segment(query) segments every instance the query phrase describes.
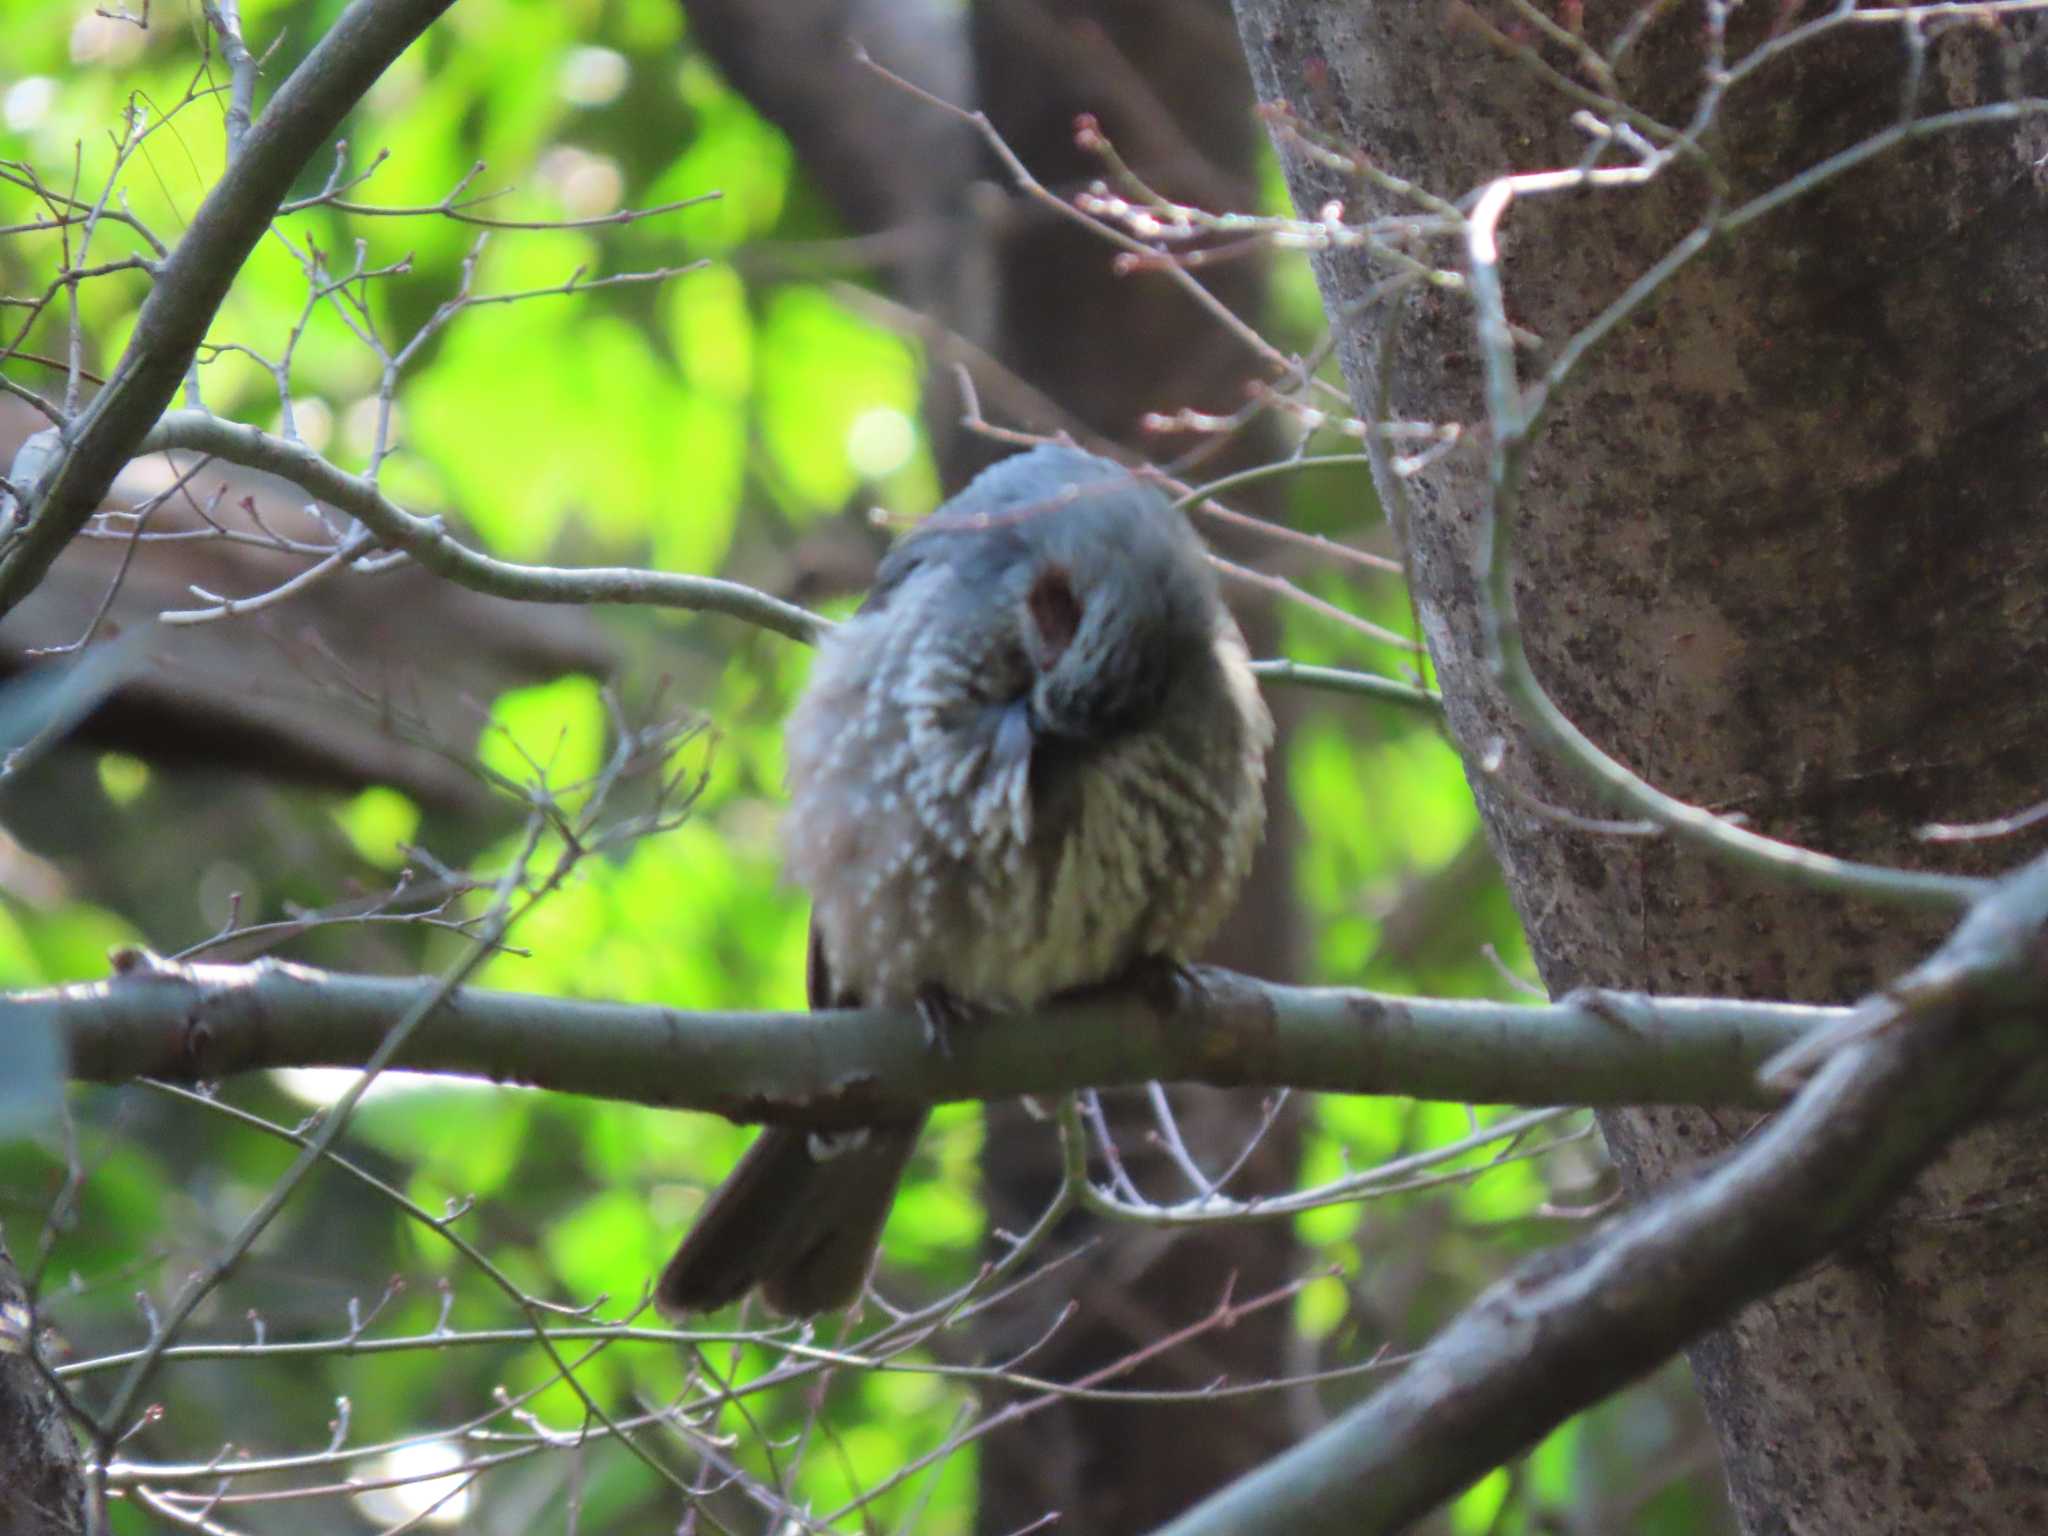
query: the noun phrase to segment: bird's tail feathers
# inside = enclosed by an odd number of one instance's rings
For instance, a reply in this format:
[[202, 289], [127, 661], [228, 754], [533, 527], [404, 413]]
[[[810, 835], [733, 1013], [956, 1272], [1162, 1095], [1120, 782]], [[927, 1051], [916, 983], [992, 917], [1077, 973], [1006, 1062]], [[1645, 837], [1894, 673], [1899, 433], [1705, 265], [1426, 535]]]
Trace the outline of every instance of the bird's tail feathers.
[[922, 1128], [920, 1120], [866, 1127], [854, 1132], [813, 1132], [791, 1127], [767, 1127], [707, 1201], [693, 1228], [661, 1274], [655, 1291], [658, 1306], [670, 1313], [702, 1312], [725, 1306], [758, 1286], [768, 1307], [787, 1316], [809, 1316], [851, 1305], [864, 1287], [895, 1192]]

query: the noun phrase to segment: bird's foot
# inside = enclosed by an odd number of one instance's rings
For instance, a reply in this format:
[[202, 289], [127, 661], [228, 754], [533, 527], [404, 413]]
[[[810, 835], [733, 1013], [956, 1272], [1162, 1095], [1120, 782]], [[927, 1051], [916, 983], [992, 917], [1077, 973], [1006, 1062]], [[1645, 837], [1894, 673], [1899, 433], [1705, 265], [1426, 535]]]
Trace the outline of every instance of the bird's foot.
[[1141, 957], [1113, 983], [1137, 991], [1154, 1010], [1169, 1015], [1193, 1003], [1204, 989], [1199, 974], [1191, 964], [1168, 956], [1155, 954]]
[[955, 1034], [983, 1015], [983, 1011], [972, 1006], [940, 986], [929, 984], [918, 991], [915, 1006], [925, 1031], [927, 1047], [936, 1051], [943, 1058], [950, 1060], [953, 1054], [952, 1044]]

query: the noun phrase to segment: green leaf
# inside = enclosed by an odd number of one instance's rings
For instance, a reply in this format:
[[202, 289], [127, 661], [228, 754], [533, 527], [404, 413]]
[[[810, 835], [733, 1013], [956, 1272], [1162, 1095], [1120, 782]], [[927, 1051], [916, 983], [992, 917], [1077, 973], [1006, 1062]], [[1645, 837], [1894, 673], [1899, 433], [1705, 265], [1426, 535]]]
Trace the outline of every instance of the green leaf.
[[685, 380], [694, 388], [735, 400], [744, 398], [752, 389], [754, 368], [753, 327], [743, 283], [731, 265], [716, 262], [680, 276], [667, 286], [667, 306], [675, 345]]
[[0, 904], [0, 986], [13, 988], [36, 985], [46, 979], [28, 935], [24, 930], [21, 918], [5, 904]]
[[669, 424], [668, 450], [679, 465], [688, 467], [663, 482], [659, 504], [648, 508], [652, 546], [652, 565], [661, 570], [716, 574], [732, 540], [742, 498], [746, 448], [746, 421], [739, 406], [709, 394], [691, 394], [678, 397]]
[[780, 475], [813, 510], [838, 509], [865, 478], [853, 460], [856, 424], [877, 408], [913, 416], [918, 406], [916, 355], [901, 339], [853, 315], [818, 288], [798, 287], [777, 292], [763, 321], [760, 338], [759, 397], [764, 439]]
[[618, 1300], [638, 1294], [665, 1255], [656, 1253], [644, 1204], [632, 1190], [616, 1189], [598, 1193], [549, 1227], [544, 1244], [551, 1265], [572, 1295], [588, 1299], [604, 1293]]
[[696, 131], [689, 145], [651, 191], [658, 202], [719, 192], [719, 198], [692, 210], [688, 226], [691, 249], [699, 253], [716, 254], [768, 233], [781, 217], [793, 168], [793, 156], [782, 134], [755, 113], [700, 56], [685, 57], [676, 77], [682, 98], [696, 116]]
[[1469, 1489], [1452, 1504], [1449, 1511], [1452, 1529], [1460, 1536], [1479, 1536], [1493, 1529], [1496, 1520], [1510, 1493], [1512, 1481], [1506, 1468], [1496, 1468]]
[[493, 704], [492, 725], [479, 744], [479, 757], [489, 768], [520, 784], [532, 783], [539, 774], [557, 795], [590, 778], [601, 765], [607, 718], [597, 684], [587, 677], [567, 676], [552, 682], [501, 694]]
[[465, 1084], [414, 1078], [420, 1086], [367, 1099], [360, 1106], [353, 1122], [355, 1131], [376, 1146], [413, 1159], [421, 1173], [428, 1174], [455, 1194], [488, 1194], [503, 1186], [517, 1162], [533, 1103], [532, 1096]]
[[88, 903], [75, 902], [56, 911], [34, 915], [23, 924], [43, 980], [49, 983], [100, 978], [106, 973], [108, 955], [113, 950], [142, 940], [134, 926], [118, 915]]
[[1554, 1430], [1529, 1454], [1528, 1465], [1532, 1492], [1547, 1504], [1568, 1507], [1574, 1497], [1584, 1420], [1575, 1417]]
[[334, 810], [333, 816], [364, 861], [385, 868], [397, 868], [404, 860], [399, 845], [413, 841], [422, 815], [416, 803], [400, 792], [385, 786], [372, 786]]
[[1295, 1328], [1307, 1340], [1321, 1340], [1334, 1332], [1350, 1313], [1350, 1296], [1344, 1281], [1336, 1275], [1327, 1275], [1309, 1281], [1296, 1296], [1293, 1309]]
[[100, 786], [109, 800], [124, 809], [147, 789], [152, 770], [142, 760], [115, 751], [100, 754], [97, 765]]

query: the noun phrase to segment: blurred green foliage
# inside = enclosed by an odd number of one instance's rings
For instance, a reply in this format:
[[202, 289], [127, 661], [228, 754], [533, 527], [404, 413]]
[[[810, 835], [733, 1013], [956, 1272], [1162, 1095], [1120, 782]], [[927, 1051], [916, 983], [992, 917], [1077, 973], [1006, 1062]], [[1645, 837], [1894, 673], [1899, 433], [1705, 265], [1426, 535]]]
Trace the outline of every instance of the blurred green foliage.
[[[674, 0], [465, 0], [374, 89], [346, 128], [351, 200], [384, 209], [431, 208], [458, 190], [497, 220], [562, 221], [718, 193], [658, 219], [585, 228], [483, 230], [440, 217], [304, 212], [259, 247], [211, 334], [277, 358], [306, 304], [305, 256], [381, 274], [358, 285], [379, 340], [394, 352], [459, 289], [491, 296], [668, 266], [683, 275], [473, 308], [424, 347], [398, 386], [390, 492], [507, 558], [652, 565], [774, 583], [807, 533], [841, 520], [864, 538], [869, 505], [914, 518], [941, 494], [918, 429], [919, 349], [853, 313], [819, 282], [749, 276], [751, 247], [833, 233], [786, 143], [692, 50]], [[806, 918], [778, 875], [779, 723], [808, 665], [800, 648], [724, 620], [608, 614], [630, 661], [610, 684], [628, 716], [655, 698], [712, 726], [680, 750], [706, 786], [684, 826], [586, 861], [484, 967], [485, 986], [704, 1009], [801, 1007]], [[622, 1317], [747, 1133], [712, 1120], [490, 1086], [392, 1083], [365, 1102], [346, 1138], [349, 1158], [432, 1213], [473, 1201], [456, 1230], [531, 1293]], [[1500, 995], [1529, 964], [1454, 754], [1429, 719], [1335, 696], [1305, 701], [1283, 769], [1303, 829], [1297, 893], [1315, 980], [1440, 994]], [[76, 1358], [130, 1346], [144, 1331], [129, 1296], [165, 1292], [254, 1207], [292, 1149], [193, 1100], [136, 1088], [74, 1095], [75, 1158], [88, 1177], [71, 1199], [61, 1137], [0, 1147], [0, 1218]], [[90, 198], [106, 183], [124, 112], [144, 112], [149, 130], [120, 183], [125, 207], [172, 241], [220, 169], [221, 104], [186, 92], [202, 59], [198, 7], [157, 5], [146, 30], [68, 0], [0, 0], [0, 154]], [[1566, 1231], [1545, 1205], [1586, 1204], [1604, 1174], [1583, 1140], [1457, 1183], [1300, 1217], [1305, 1272], [1331, 1265], [1294, 1303], [1309, 1360], [1332, 1367], [1411, 1346], [1517, 1257]], [[152, 1389], [170, 1409], [123, 1448], [141, 1460], [317, 1448], [345, 1395], [351, 1445], [371, 1446], [487, 1414], [495, 1387], [566, 1433], [587, 1417], [538, 1347], [516, 1343], [296, 1360], [177, 1362]], [[520, 1314], [455, 1251], [362, 1182], [330, 1169], [316, 1175], [189, 1332], [205, 1339], [332, 1338], [386, 1295], [370, 1335], [520, 1326]], [[1636, 1481], [1649, 1488], [1624, 1528], [1665, 1536], [1714, 1530], [1711, 1511], [1683, 1488], [1664, 1498], [1644, 1466], [1680, 1433], [1670, 1380], [1568, 1427], [1460, 1499], [1442, 1528], [1462, 1533], [1557, 1530]], [[829, 1512], [944, 1441], [966, 1396], [954, 1381], [903, 1371], [838, 1377], [826, 1398], [830, 1445], [791, 1463], [761, 1450], [805, 1422], [798, 1393], [724, 1414], [744, 1465]], [[389, 885], [407, 844], [495, 872], [521, 844], [518, 810], [453, 852], [450, 828], [394, 789], [256, 792], [319, 856], [279, 852], [253, 922]], [[552, 1529], [573, 1499], [588, 1530], [659, 1530], [669, 1494], [642, 1463], [603, 1440], [492, 1472], [470, 1493], [472, 1530]], [[969, 1278], [979, 1257], [975, 1112], [941, 1110], [890, 1225], [885, 1290], [930, 1298]], [[491, 699], [481, 761], [514, 784], [544, 776], [571, 803], [610, 749], [613, 725], [594, 679], [572, 676]], [[116, 943], [174, 949], [206, 937], [209, 923], [15, 895], [0, 910], [0, 987], [99, 976]], [[290, 377], [300, 432], [347, 468], [365, 467], [377, 419], [378, 355], [324, 306], [306, 323]], [[1462, 1137], [1495, 1110], [1336, 1098], [1318, 1105], [1300, 1177], [1318, 1181]], [[176, 770], [107, 752], [76, 756], [80, 793], [136, 829], [183, 815]], [[279, 951], [332, 965], [404, 971], [447, 964], [463, 942], [445, 931], [324, 929]], [[972, 1445], [853, 1516], [942, 1536], [972, 1529]], [[671, 1347], [608, 1345], [580, 1367], [582, 1390], [622, 1416], [676, 1394], [692, 1364]], [[342, 9], [337, 0], [246, 0], [244, 23], [274, 83]], [[1307, 531], [1373, 542], [1362, 470], [1296, 476], [1288, 517]], [[1283, 649], [1301, 660], [1404, 674], [1416, 659], [1303, 610], [1286, 610]], [[281, 419], [275, 381], [241, 351], [213, 351], [199, 372], [212, 409], [269, 427]], [[76, 289], [89, 366], [103, 370], [126, 340], [145, 281], [119, 272]], [[1301, 578], [1317, 596], [1403, 633], [1414, 627], [1396, 580], [1328, 567]], [[224, 1089], [233, 1105], [289, 1127], [333, 1085], [319, 1074], [290, 1074]], [[1305, 265], [1278, 271], [1270, 328], [1304, 348], [1321, 323]], [[37, 292], [62, 257], [57, 235], [0, 241], [0, 288]], [[235, 1510], [240, 1529], [365, 1530], [348, 1503]], [[769, 1350], [708, 1347], [693, 1367], [740, 1383], [774, 1363]], [[62, 356], [61, 304], [31, 336], [26, 350]], [[17, 358], [7, 375], [46, 392], [61, 384], [51, 369]], [[0, 186], [0, 225], [36, 215], [27, 193]], [[1333, 1409], [1367, 1389], [1357, 1376], [1321, 1389]], [[337, 167], [320, 157], [300, 188], [316, 194]], [[108, 228], [100, 260], [134, 247]], [[62, 1196], [62, 1229], [38, 1236]]]

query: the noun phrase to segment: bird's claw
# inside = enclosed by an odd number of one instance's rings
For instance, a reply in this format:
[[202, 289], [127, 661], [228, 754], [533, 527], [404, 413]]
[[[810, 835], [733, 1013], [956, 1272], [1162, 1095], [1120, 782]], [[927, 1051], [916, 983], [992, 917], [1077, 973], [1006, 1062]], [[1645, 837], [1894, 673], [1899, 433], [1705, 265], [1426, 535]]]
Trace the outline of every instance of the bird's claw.
[[1161, 1013], [1171, 1014], [1192, 1003], [1202, 990], [1202, 982], [1196, 969], [1186, 962], [1164, 955], [1149, 955], [1139, 959], [1121, 979], [1122, 983], [1139, 992], [1150, 1006]]
[[927, 1047], [934, 1050], [944, 1059], [952, 1059], [952, 1036], [975, 1016], [975, 1010], [941, 987], [928, 985], [918, 992], [915, 1006], [924, 1028]]

